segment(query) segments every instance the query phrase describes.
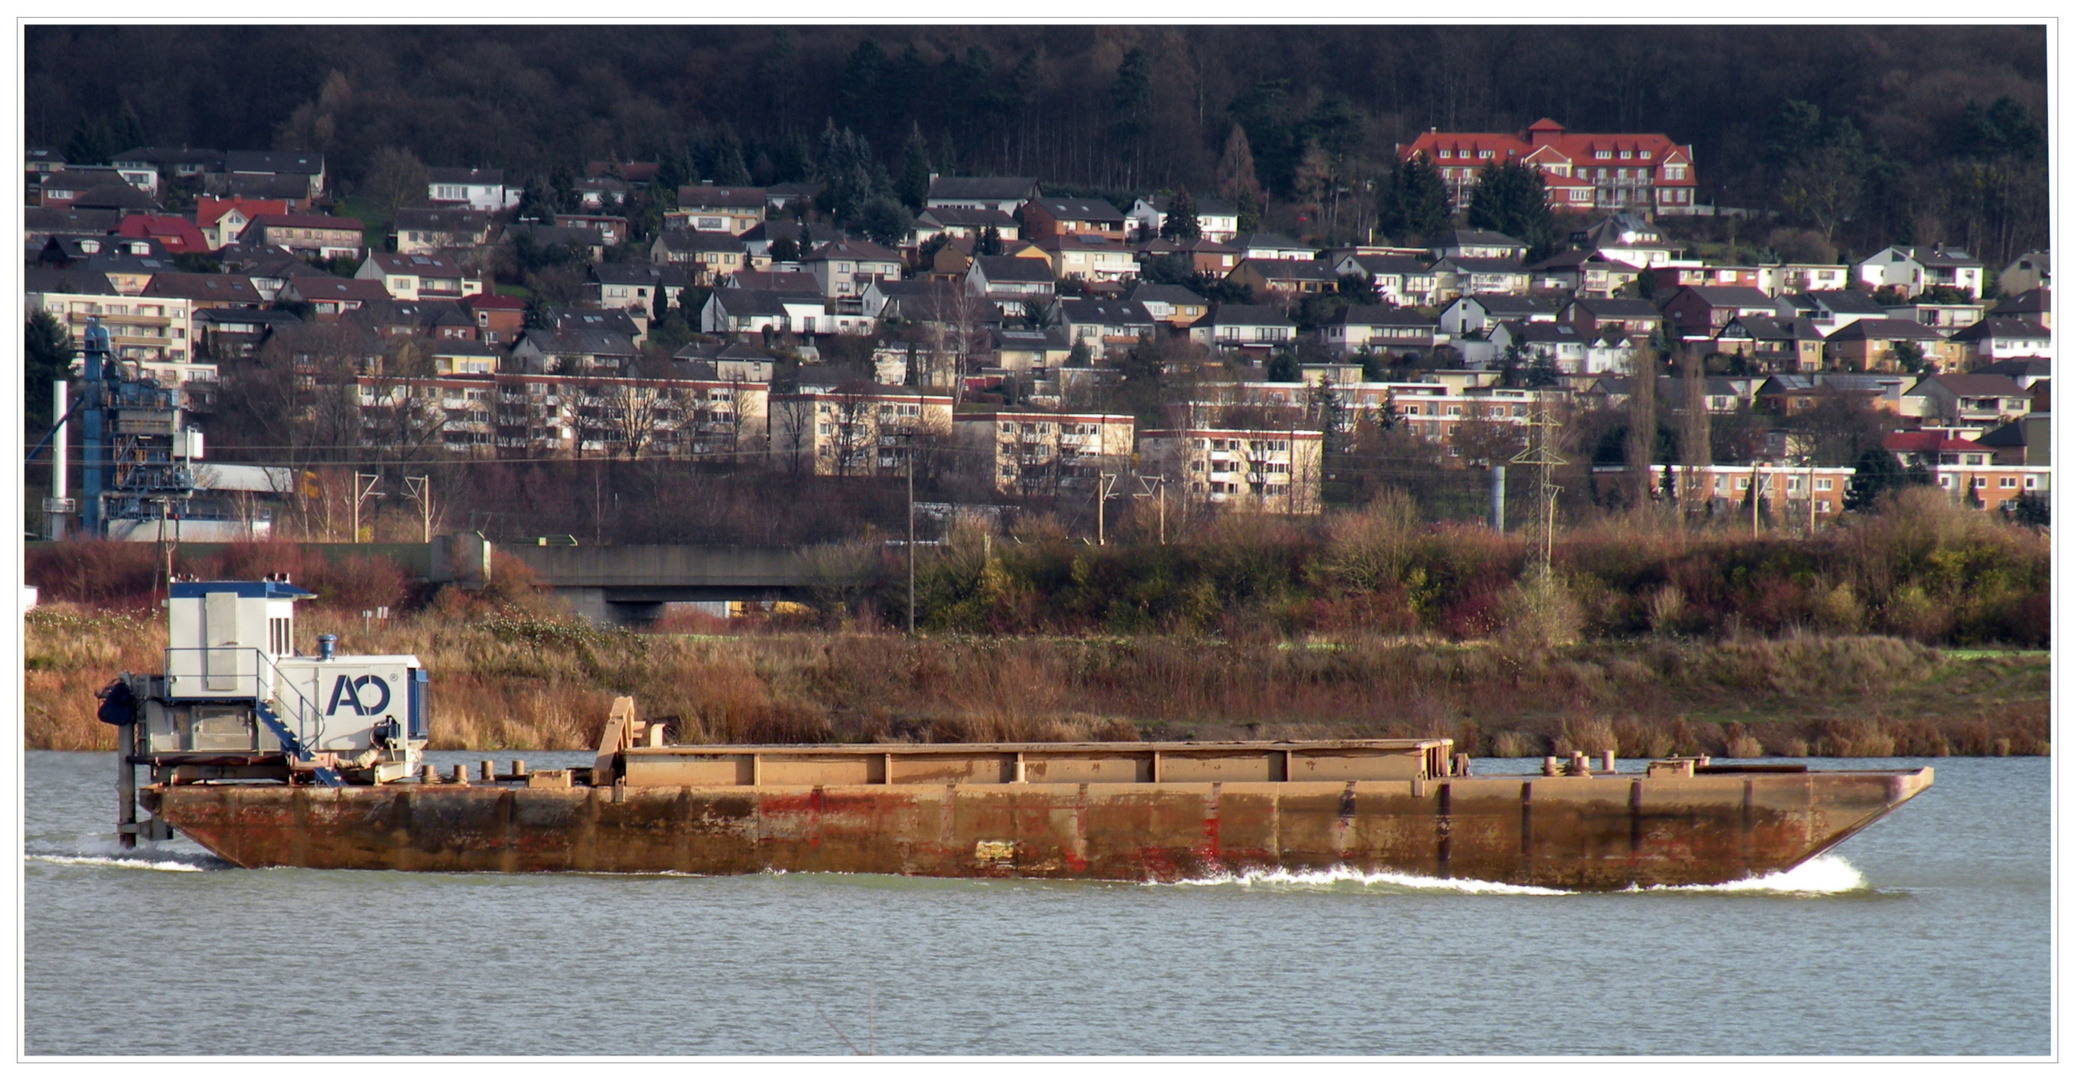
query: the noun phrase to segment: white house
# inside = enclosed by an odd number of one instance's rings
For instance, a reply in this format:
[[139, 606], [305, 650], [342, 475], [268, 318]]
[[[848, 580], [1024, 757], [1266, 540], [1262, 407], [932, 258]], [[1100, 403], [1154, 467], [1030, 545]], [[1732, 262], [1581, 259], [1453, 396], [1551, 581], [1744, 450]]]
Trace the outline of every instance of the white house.
[[434, 206], [464, 206], [469, 209], [483, 211], [500, 211], [517, 205], [521, 191], [515, 188], [507, 191], [501, 169], [431, 168], [427, 170], [429, 203]]

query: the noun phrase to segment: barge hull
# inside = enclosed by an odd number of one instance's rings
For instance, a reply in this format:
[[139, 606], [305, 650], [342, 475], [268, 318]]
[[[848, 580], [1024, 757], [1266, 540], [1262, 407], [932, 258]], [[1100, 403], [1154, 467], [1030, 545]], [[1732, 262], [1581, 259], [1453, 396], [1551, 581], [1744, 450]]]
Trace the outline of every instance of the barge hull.
[[1832, 847], [1931, 785], [1930, 768], [1908, 772], [1723, 773], [1679, 778], [1629, 774], [1332, 781], [1089, 783], [514, 786], [404, 784], [358, 787], [215, 784], [156, 785], [143, 790], [147, 809], [212, 852], [239, 866], [438, 871], [736, 874], [778, 870], [963, 877], [1147, 880], [1199, 879], [1252, 871], [1349, 869], [1585, 890], [1720, 883], [1788, 869]]

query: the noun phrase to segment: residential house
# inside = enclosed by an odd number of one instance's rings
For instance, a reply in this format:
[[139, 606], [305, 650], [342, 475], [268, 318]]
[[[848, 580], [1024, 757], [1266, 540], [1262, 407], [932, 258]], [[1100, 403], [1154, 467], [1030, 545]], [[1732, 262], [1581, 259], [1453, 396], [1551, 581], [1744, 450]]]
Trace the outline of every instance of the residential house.
[[689, 274], [694, 285], [707, 285], [723, 276], [753, 268], [746, 245], [737, 234], [724, 231], [704, 231], [670, 228], [662, 232], [651, 244], [650, 257], [654, 263], [680, 266]]
[[[500, 242], [511, 245], [530, 244], [540, 250], [559, 247], [578, 253], [589, 263], [603, 260], [606, 243], [602, 234], [594, 228], [548, 225], [526, 219], [506, 226], [501, 235]], [[665, 259], [656, 257], [656, 248], [651, 248], [652, 261], [697, 261], [689, 259]]]
[[1178, 330], [1186, 328], [1207, 313], [1209, 305], [1207, 300], [1183, 286], [1151, 283], [1140, 280], [1134, 287], [1126, 299], [1143, 305], [1150, 316]]
[[1500, 258], [1479, 258], [1450, 256], [1438, 259], [1430, 268], [1435, 277], [1435, 293], [1437, 300], [1444, 302], [1467, 294], [1499, 294], [1524, 295], [1529, 291], [1531, 276], [1524, 265], [1517, 260]]
[[[1238, 235], [1238, 211], [1235, 202], [1215, 198], [1196, 198], [1192, 196], [1200, 238], [1216, 241], [1229, 241]], [[1172, 203], [1173, 196], [1162, 194], [1137, 199], [1129, 212], [1128, 216], [1139, 240], [1149, 240], [1160, 236]]]
[[156, 195], [163, 178], [195, 180], [207, 174], [223, 172], [224, 154], [218, 150], [144, 146], [127, 149], [114, 155], [109, 163], [139, 188]]
[[1023, 235], [1034, 241], [1073, 235], [1079, 236], [1092, 235], [1099, 236], [1121, 245], [1126, 238], [1125, 215], [1107, 202], [1099, 199], [1064, 198], [1060, 199], [1036, 198], [1024, 204], [1020, 213], [1024, 228]]
[[84, 347], [84, 330], [95, 319], [110, 333], [110, 347], [116, 356], [146, 364], [179, 365], [187, 363], [191, 358], [192, 307], [185, 298], [128, 296], [118, 293], [105, 275], [77, 268], [48, 268], [31, 266], [24, 269], [25, 309], [50, 313], [70, 334], [76, 356]]
[[555, 213], [552, 220], [557, 227], [596, 230], [607, 247], [617, 246], [626, 241], [629, 234], [629, 225], [626, 217], [620, 215], [585, 213]]
[[1301, 260], [1316, 259], [1320, 252], [1317, 248], [1282, 234], [1257, 232], [1236, 236], [1225, 244], [1237, 251], [1240, 259]]
[[1714, 340], [1732, 319], [1742, 315], [1776, 316], [1779, 312], [1774, 300], [1752, 286], [1687, 286], [1681, 288], [1664, 302], [1662, 309], [1667, 335], [1683, 340], [1697, 342]]
[[1804, 374], [1783, 373], [1770, 376], [1754, 393], [1754, 403], [1759, 410], [1775, 416], [1795, 416], [1837, 401], [1898, 416], [1903, 412], [1902, 396], [1915, 380], [1913, 376], [1821, 372]]
[[1858, 320], [1826, 337], [1826, 357], [1832, 365], [1851, 371], [1904, 371], [1913, 356], [1941, 371], [1953, 371], [1961, 367], [1967, 351], [1965, 344], [1948, 341], [1934, 329], [1909, 320], [1871, 318]]
[[823, 297], [835, 301], [834, 314], [861, 314], [862, 293], [872, 280], [882, 278], [900, 280], [905, 265], [898, 254], [866, 239], [841, 239], [822, 244], [799, 260], [801, 269], [813, 275], [820, 287]]
[[161, 272], [153, 276], [140, 295], [148, 297], [182, 298], [197, 312], [209, 309], [241, 307], [258, 308], [264, 303], [249, 278], [231, 274], [216, 274]]
[[[1904, 412], [1920, 414], [1928, 421], [1947, 427], [1985, 428], [2002, 424], [2029, 412], [2030, 395], [2012, 379], [1999, 375], [1977, 374], [1939, 374], [1923, 376], [1904, 396]], [[1921, 399], [1921, 407], [1912, 408], [1912, 399]]]
[[484, 289], [480, 274], [462, 267], [446, 255], [435, 253], [374, 253], [364, 261], [354, 275], [357, 279], [380, 281], [391, 297], [399, 300], [456, 299], [481, 293]]
[[968, 240], [977, 240], [989, 229], [995, 230], [999, 238], [1005, 241], [1019, 239], [1022, 229], [1016, 218], [999, 210], [946, 206], [925, 208], [916, 218], [915, 235], [918, 244], [940, 234]]
[[1983, 318], [1987, 305], [1979, 302], [1961, 303], [1919, 303], [1885, 306], [1884, 313], [1887, 318], [1909, 319], [1931, 327], [1949, 336], [1957, 331], [1976, 324]]
[[1973, 366], [1978, 370], [1984, 365], [2009, 359], [2037, 357], [2050, 359], [2052, 355], [2052, 333], [2041, 324], [2018, 319], [1988, 318], [1953, 333], [1949, 341], [1965, 347]]
[[1286, 303], [1300, 295], [1330, 293], [1337, 289], [1339, 280], [1333, 266], [1319, 259], [1291, 260], [1249, 259], [1241, 261], [1227, 280], [1246, 286], [1260, 299], [1277, 294]]
[[1280, 308], [1269, 305], [1235, 304], [1214, 304], [1210, 312], [1189, 329], [1190, 338], [1198, 343], [1225, 350], [1263, 353], [1295, 340], [1296, 325]]
[[203, 233], [211, 249], [221, 248], [237, 240], [254, 218], [263, 215], [281, 215], [290, 212], [287, 200], [220, 198], [199, 195], [196, 200], [195, 218], [198, 229]]
[[1853, 266], [1855, 277], [1869, 293], [1884, 287], [1897, 287], [1905, 296], [1915, 297], [1927, 288], [1940, 286], [1959, 289], [1976, 298], [1982, 295], [1984, 266], [1962, 250], [1941, 245], [1929, 247], [1894, 245], [1877, 252]]
[[1105, 235], [1090, 233], [1069, 233], [1041, 238], [1034, 243], [1051, 260], [1054, 277], [1064, 280], [1082, 280], [1094, 282], [1114, 282], [1136, 276], [1140, 267], [1131, 249]]
[[302, 319], [285, 310], [230, 306], [194, 309], [192, 319], [195, 356], [218, 362], [249, 358], [255, 355], [273, 334], [283, 328], [301, 325]]
[[1427, 261], [1404, 255], [1351, 253], [1338, 258], [1333, 267], [1336, 276], [1354, 275], [1366, 279], [1383, 303], [1395, 306], [1432, 305], [1438, 302], [1436, 277]]
[[729, 276], [724, 283], [725, 287], [751, 288], [796, 295], [820, 296], [821, 288], [813, 274], [796, 270], [744, 270]]
[[1039, 198], [1041, 193], [1035, 178], [1019, 177], [932, 177], [926, 195], [926, 208], [989, 209], [1013, 215], [1026, 203]]
[[436, 340], [429, 351], [436, 372], [441, 375], [493, 375], [497, 373], [506, 354], [503, 349], [466, 338], [442, 338]]
[[526, 302], [518, 297], [493, 295], [487, 292], [466, 298], [462, 305], [474, 317], [477, 328], [477, 339], [485, 344], [507, 346], [514, 342], [525, 327]]
[[1608, 258], [1601, 252], [1572, 249], [1554, 255], [1528, 267], [1530, 289], [1564, 292], [1583, 297], [1610, 297], [1634, 281], [1637, 275], [1635, 268]]
[[119, 180], [96, 186], [72, 199], [69, 204], [71, 208], [114, 210], [124, 215], [156, 214], [163, 209], [155, 197]]
[[701, 315], [700, 330], [706, 334], [815, 333], [825, 311], [824, 300], [818, 295], [804, 296], [741, 288], [712, 289]]
[[1675, 254], [1674, 249], [1663, 242], [1661, 233], [1634, 213], [1620, 212], [1604, 218], [1583, 230], [1574, 231], [1569, 238], [1572, 245], [1587, 251], [1595, 252], [1612, 261], [1640, 270], [1668, 264]]
[[219, 197], [246, 200], [278, 200], [286, 203], [290, 213], [313, 212], [317, 196], [311, 194], [307, 177], [290, 175], [210, 174], [203, 180], [206, 192]]
[[551, 330], [535, 328], [523, 331], [509, 356], [514, 370], [538, 374], [572, 374], [586, 372], [618, 373], [630, 370], [639, 355], [639, 349], [628, 335], [614, 331], [574, 328]]
[[172, 259], [156, 254], [140, 255], [122, 249], [94, 255], [85, 260], [84, 266], [88, 273], [103, 274], [120, 295], [133, 296], [142, 294], [156, 274], [174, 270]]
[[589, 274], [594, 299], [599, 307], [640, 311], [644, 315], [652, 314], [658, 307], [657, 299], [660, 295], [666, 305], [675, 306], [683, 289], [689, 285], [691, 279], [684, 264], [624, 263], [598, 263], [591, 266]]
[[323, 194], [326, 184], [326, 170], [324, 154], [305, 151], [234, 151], [224, 153], [224, 177], [229, 178], [247, 177], [260, 179], [291, 180], [301, 187], [304, 199], [315, 199]]
[[1490, 330], [1488, 340], [1501, 358], [1515, 349], [1523, 366], [1541, 360], [1550, 363], [1558, 374], [1569, 375], [1590, 374], [1586, 369], [1586, 339], [1572, 324], [1549, 321], [1518, 320], [1501, 322]]
[[187, 218], [169, 215], [131, 214], [122, 217], [115, 235], [128, 238], [147, 238], [154, 241], [169, 255], [205, 253], [213, 249], [206, 236]]
[[[2049, 381], [2053, 372], [2051, 357], [2035, 355], [1996, 361], [1975, 367], [1972, 373], [2004, 376], [2012, 379], [2029, 392], [2038, 384]], [[2034, 411], [2039, 411], [2035, 404]]]
[[692, 185], [679, 188], [677, 208], [666, 212], [664, 216], [666, 226], [710, 232], [722, 231], [739, 236], [765, 222], [768, 210], [766, 192], [761, 188]]
[[769, 396], [769, 453], [785, 467], [822, 475], [904, 475], [913, 436], [951, 436], [953, 398], [900, 387], [861, 384]]
[[366, 302], [359, 309], [342, 314], [342, 320], [366, 326], [383, 339], [430, 339], [436, 341], [475, 341], [477, 333], [472, 314], [453, 299], [403, 300], [387, 299]]
[[1444, 234], [1431, 245], [1430, 250], [1435, 260], [1456, 258], [1511, 260], [1517, 262], [1524, 260], [1529, 249], [1526, 243], [1504, 234], [1488, 230], [1458, 229]]
[[56, 209], [70, 208], [83, 196], [109, 183], [124, 183], [116, 172], [111, 168], [74, 166], [64, 170], [41, 174], [36, 189], [39, 206]]
[[1452, 339], [1481, 337], [1502, 321], [1520, 320], [1553, 323], [1558, 320], [1554, 304], [1541, 298], [1506, 295], [1472, 294], [1455, 298], [1439, 315], [1438, 324], [1441, 331]]
[[1319, 328], [1321, 343], [1329, 351], [1347, 357], [1364, 351], [1379, 352], [1410, 350], [1430, 350], [1441, 341], [1438, 320], [1421, 314], [1412, 308], [1377, 305], [1351, 305], [1341, 311]]
[[1624, 211], [1672, 215], [1696, 213], [1692, 148], [1655, 133], [1572, 133], [1545, 117], [1520, 134], [1428, 132], [1396, 148], [1401, 162], [1422, 156], [1437, 166], [1451, 197], [1451, 210], [1462, 211], [1480, 173], [1490, 165], [1518, 161], [1540, 170], [1553, 209]]
[[972, 465], [985, 470], [1000, 493], [1030, 496], [1053, 494], [1063, 490], [1093, 490], [1103, 473], [1120, 471], [1133, 458], [1135, 418], [1129, 415], [1090, 413], [1058, 413], [1016, 410], [955, 414], [952, 423], [953, 440]]
[[[897, 280], [878, 278], [867, 284], [861, 303], [862, 314], [881, 321], [894, 320], [911, 323], [956, 323], [962, 316], [990, 321], [995, 314], [992, 306], [967, 296], [958, 283], [932, 279]], [[818, 288], [813, 294], [819, 300]]]
[[626, 181], [607, 176], [603, 177], [588, 177], [574, 181], [572, 188], [578, 198], [580, 206], [585, 210], [602, 212], [621, 209], [626, 206], [631, 187]]
[[516, 188], [507, 190], [502, 169], [493, 168], [452, 168], [436, 167], [427, 169], [428, 201], [435, 208], [456, 206], [478, 211], [497, 212], [517, 206], [522, 192]]
[[1756, 287], [1774, 297], [1795, 293], [1834, 292], [1848, 289], [1850, 281], [1850, 267], [1840, 264], [1782, 263], [1759, 265]]
[[1719, 353], [1744, 357], [1762, 370], [1778, 372], [1816, 372], [1823, 367], [1824, 337], [1807, 316], [1797, 316], [1791, 319], [1779, 316], [1741, 315], [1731, 319], [1714, 340], [1714, 348]]
[[1865, 293], [1853, 290], [1826, 290], [1784, 296], [1778, 303], [1782, 316], [1791, 311], [1794, 315], [1808, 318], [1818, 331], [1828, 336], [1858, 320], [1871, 318], [1880, 319], [1889, 317], [1889, 311]]
[[589, 178], [612, 177], [624, 180], [632, 185], [645, 185], [656, 179], [660, 171], [660, 162], [644, 162], [622, 161], [615, 158], [587, 162], [584, 175]]
[[804, 205], [819, 194], [823, 186], [820, 182], [785, 182], [766, 187], [767, 215], [776, 215]]
[[2041, 286], [2006, 298], [1988, 311], [1986, 317], [1997, 318], [2014, 318], [2032, 321], [2051, 329], [2050, 286]]
[[342, 278], [325, 275], [296, 275], [283, 280], [275, 300], [276, 304], [307, 304], [314, 319], [318, 321], [333, 321], [372, 302], [379, 302], [391, 299], [381, 282], [371, 280]]
[[2051, 415], [2031, 413], [1984, 432], [1976, 440], [1976, 445], [1990, 448], [1993, 463], [1998, 465], [2051, 466]]
[[1196, 427], [1145, 431], [1140, 438], [1140, 451], [1148, 466], [1171, 478], [1190, 502], [1226, 510], [1284, 514], [1316, 514], [1321, 511], [1320, 488], [1323, 433], [1317, 430], [1265, 430]]
[[1212, 275], [1220, 278], [1226, 276], [1240, 262], [1241, 252], [1231, 244], [1200, 238], [1192, 241], [1172, 241], [1156, 239], [1141, 244], [1137, 249], [1139, 261], [1142, 265], [1156, 259], [1174, 257], [1187, 259], [1190, 273]]
[[2050, 284], [2051, 254], [2046, 251], [2033, 251], [2021, 255], [1999, 273], [1997, 281], [1999, 291], [2006, 296], [2012, 296]]
[[1048, 324], [1065, 327], [1072, 341], [1086, 344], [1092, 353], [1120, 352], [1151, 338], [1155, 320], [1143, 304], [1127, 300], [1060, 298], [1049, 313]]
[[997, 367], [1007, 374], [1033, 375], [1041, 378], [1065, 365], [1071, 357], [1073, 344], [1062, 327], [1057, 326], [1037, 329], [1008, 329], [997, 326], [990, 328], [989, 333]]
[[1907, 467], [1921, 465], [1930, 475], [1933, 483], [1960, 504], [1977, 506], [1983, 510], [2007, 512], [2022, 494], [2046, 494], [2051, 491], [2051, 465], [2021, 465], [1998, 462], [1997, 456], [2002, 447], [1956, 438], [1942, 431], [1896, 431], [1885, 437], [1882, 445]]
[[358, 218], [315, 214], [261, 214], [254, 217], [238, 237], [244, 243], [284, 248], [295, 254], [323, 259], [342, 258], [360, 258], [364, 250], [362, 223]]
[[1705, 265], [1698, 262], [1676, 260], [1666, 264], [1652, 267], [1646, 272], [1652, 284], [1653, 296], [1668, 297], [1680, 289], [1690, 287], [1737, 287], [1757, 289], [1764, 277], [1757, 266]]
[[1661, 312], [1650, 301], [1635, 299], [1592, 297], [1580, 297], [1565, 305], [1557, 320], [1567, 322], [1586, 338], [1600, 337], [1611, 329], [1626, 337], [1642, 336], [1646, 337], [1661, 328], [1663, 319]]
[[982, 256], [973, 259], [965, 279], [965, 288], [969, 294], [984, 297], [993, 302], [1007, 315], [1020, 315], [1024, 304], [1048, 304], [1055, 294], [1055, 280], [1049, 260], [1001, 256]]
[[58, 236], [96, 238], [116, 232], [124, 216], [118, 212], [32, 206], [23, 209], [24, 252], [40, 251], [49, 239]]
[[396, 211], [393, 229], [396, 249], [401, 255], [480, 246], [488, 243], [493, 220], [489, 212], [458, 209], [402, 208]]

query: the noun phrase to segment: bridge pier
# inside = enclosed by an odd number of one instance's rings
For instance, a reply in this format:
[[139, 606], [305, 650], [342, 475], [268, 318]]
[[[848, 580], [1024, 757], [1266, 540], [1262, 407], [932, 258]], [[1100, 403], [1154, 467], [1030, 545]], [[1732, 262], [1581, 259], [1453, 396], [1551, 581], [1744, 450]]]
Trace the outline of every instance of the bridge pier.
[[638, 626], [652, 623], [662, 615], [663, 602], [651, 600], [622, 600], [609, 595], [616, 590], [599, 587], [557, 587], [554, 592], [577, 614], [595, 623], [615, 625]]

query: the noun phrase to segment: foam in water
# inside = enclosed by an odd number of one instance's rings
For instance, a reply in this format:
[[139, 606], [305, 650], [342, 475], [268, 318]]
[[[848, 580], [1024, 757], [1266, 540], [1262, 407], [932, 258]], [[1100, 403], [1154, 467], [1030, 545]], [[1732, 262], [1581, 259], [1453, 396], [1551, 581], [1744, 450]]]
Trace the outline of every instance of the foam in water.
[[1814, 895], [1831, 895], [1863, 891], [1869, 887], [1863, 875], [1839, 855], [1823, 855], [1788, 870], [1716, 885], [1654, 886], [1645, 891], [1755, 893]]
[[1444, 878], [1393, 872], [1370, 873], [1342, 867], [1325, 870], [1251, 870], [1203, 878], [1184, 879], [1171, 884], [1191, 886], [1238, 885], [1244, 887], [1264, 886], [1317, 888], [1343, 885], [1471, 894], [1527, 895], [1546, 896], [1570, 895], [1564, 890], [1471, 879]]
[[124, 849], [112, 840], [98, 841], [84, 839], [78, 848], [34, 851], [25, 852], [24, 860], [62, 865], [105, 867], [119, 869], [136, 869], [169, 872], [199, 872], [229, 868], [231, 864], [206, 853], [183, 853], [145, 848]]

